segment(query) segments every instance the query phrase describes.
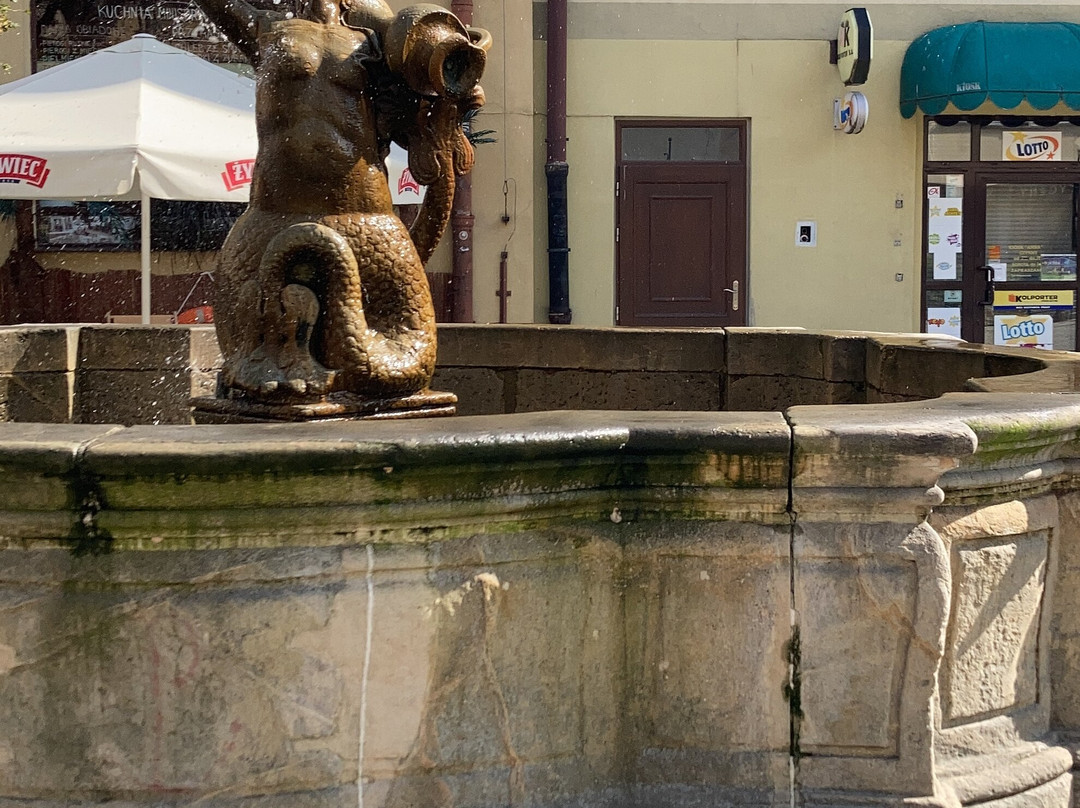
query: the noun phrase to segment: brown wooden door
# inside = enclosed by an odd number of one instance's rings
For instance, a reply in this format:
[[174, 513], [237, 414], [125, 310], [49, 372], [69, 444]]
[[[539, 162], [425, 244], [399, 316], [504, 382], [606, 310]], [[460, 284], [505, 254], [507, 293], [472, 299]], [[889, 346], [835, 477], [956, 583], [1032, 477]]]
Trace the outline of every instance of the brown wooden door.
[[[618, 273], [617, 324], [632, 326], [734, 326], [746, 323], [746, 171], [743, 163], [694, 161], [624, 161], [620, 164], [617, 235]], [[668, 155], [675, 148], [668, 144]]]

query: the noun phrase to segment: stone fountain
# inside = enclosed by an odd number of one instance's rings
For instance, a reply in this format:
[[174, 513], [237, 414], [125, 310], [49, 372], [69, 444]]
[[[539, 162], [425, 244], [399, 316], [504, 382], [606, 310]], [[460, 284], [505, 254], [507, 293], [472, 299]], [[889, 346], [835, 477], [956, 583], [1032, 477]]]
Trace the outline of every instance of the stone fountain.
[[[63, 808], [91, 805], [222, 808], [616, 808], [734, 806], [1068, 808], [1080, 720], [1080, 356], [994, 348], [920, 336], [743, 329], [681, 331], [459, 326], [442, 329], [439, 365], [420, 266], [445, 218], [446, 188], [411, 237], [391, 215], [375, 163], [388, 138], [408, 140], [415, 172], [438, 187], [469, 162], [459, 116], [480, 99], [475, 80], [485, 38], [429, 6], [390, 16], [381, 5], [313, 3], [305, 20], [280, 20], [234, 1], [206, 7], [260, 67], [260, 130], [288, 156], [346, 182], [341, 194], [320, 197], [260, 149], [252, 206], [225, 247], [218, 328], [0, 327], [0, 807]], [[367, 421], [357, 416], [444, 413], [454, 402], [429, 392], [431, 382], [457, 391], [460, 418]], [[416, 52], [445, 66], [437, 75], [407, 66]], [[277, 422], [189, 425], [192, 395], [201, 419]], [[351, 103], [349, 120], [325, 116]]]
[[[108, 800], [127, 806], [598, 806], [815, 805], [1069, 806], [1080, 697], [1074, 673], [1080, 640], [1080, 358], [1072, 354], [989, 348], [922, 337], [744, 329], [687, 331], [566, 329], [536, 326], [445, 327], [435, 382], [458, 390], [463, 413], [505, 413], [404, 421], [247, 425], [116, 425], [186, 420], [186, 401], [220, 366], [209, 328], [35, 327], [0, 328], [0, 403], [9, 419], [0, 433], [0, 803], [60, 808]], [[144, 394], [115, 394], [137, 380]]]

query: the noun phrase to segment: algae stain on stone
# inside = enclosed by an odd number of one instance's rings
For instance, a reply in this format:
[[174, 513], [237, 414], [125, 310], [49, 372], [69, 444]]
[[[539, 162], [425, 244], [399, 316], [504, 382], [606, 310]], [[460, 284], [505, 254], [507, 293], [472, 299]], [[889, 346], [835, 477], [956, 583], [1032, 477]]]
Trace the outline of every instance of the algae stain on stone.
[[68, 476], [69, 493], [69, 506], [76, 515], [66, 540], [74, 556], [101, 555], [111, 551], [113, 539], [111, 533], [98, 524], [98, 515], [106, 506], [106, 499], [99, 480], [95, 476], [77, 466]]
[[800, 732], [803, 713], [801, 706], [801, 661], [800, 630], [797, 623], [791, 627], [791, 638], [784, 648], [789, 667], [789, 680], [783, 686], [784, 697], [789, 706], [790, 720], [790, 755], [797, 762], [801, 756], [800, 745]]

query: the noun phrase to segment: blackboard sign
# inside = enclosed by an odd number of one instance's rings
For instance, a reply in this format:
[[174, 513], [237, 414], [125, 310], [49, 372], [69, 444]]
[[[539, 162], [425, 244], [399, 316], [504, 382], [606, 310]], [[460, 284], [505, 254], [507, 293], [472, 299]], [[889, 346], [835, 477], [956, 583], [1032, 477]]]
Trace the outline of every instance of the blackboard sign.
[[[40, 201], [35, 204], [35, 240], [37, 249], [43, 251], [138, 251], [140, 247], [141, 224], [140, 203], [125, 201]], [[207, 251], [220, 249], [229, 230], [246, 206], [242, 203], [172, 201], [153, 199], [151, 203], [151, 249], [155, 251]]]
[[[246, 63], [246, 59], [224, 37], [191, 0], [34, 0], [34, 12], [37, 29], [35, 63], [39, 69], [84, 56], [94, 51], [130, 39], [135, 33], [147, 33], [168, 44], [188, 51], [215, 63]], [[248, 0], [253, 6], [296, 12], [300, 0]]]

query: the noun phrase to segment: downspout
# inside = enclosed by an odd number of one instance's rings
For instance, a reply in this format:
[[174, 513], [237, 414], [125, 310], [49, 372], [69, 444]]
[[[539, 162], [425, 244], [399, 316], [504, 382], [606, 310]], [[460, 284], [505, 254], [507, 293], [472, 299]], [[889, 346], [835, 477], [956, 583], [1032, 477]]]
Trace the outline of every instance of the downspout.
[[[450, 286], [450, 297], [451, 321], [457, 323], [474, 323], [473, 306], [473, 244], [474, 217], [471, 209], [472, 197], [472, 182], [470, 174], [457, 178], [450, 223], [452, 232], [452, 268]], [[473, 0], [451, 0], [451, 10], [467, 27], [473, 24]]]
[[566, 158], [566, 90], [567, 68], [567, 0], [547, 0], [547, 158], [545, 173], [547, 178], [548, 214], [549, 322], [553, 324], [571, 324], [572, 314], [569, 306], [567, 185], [568, 165]]

